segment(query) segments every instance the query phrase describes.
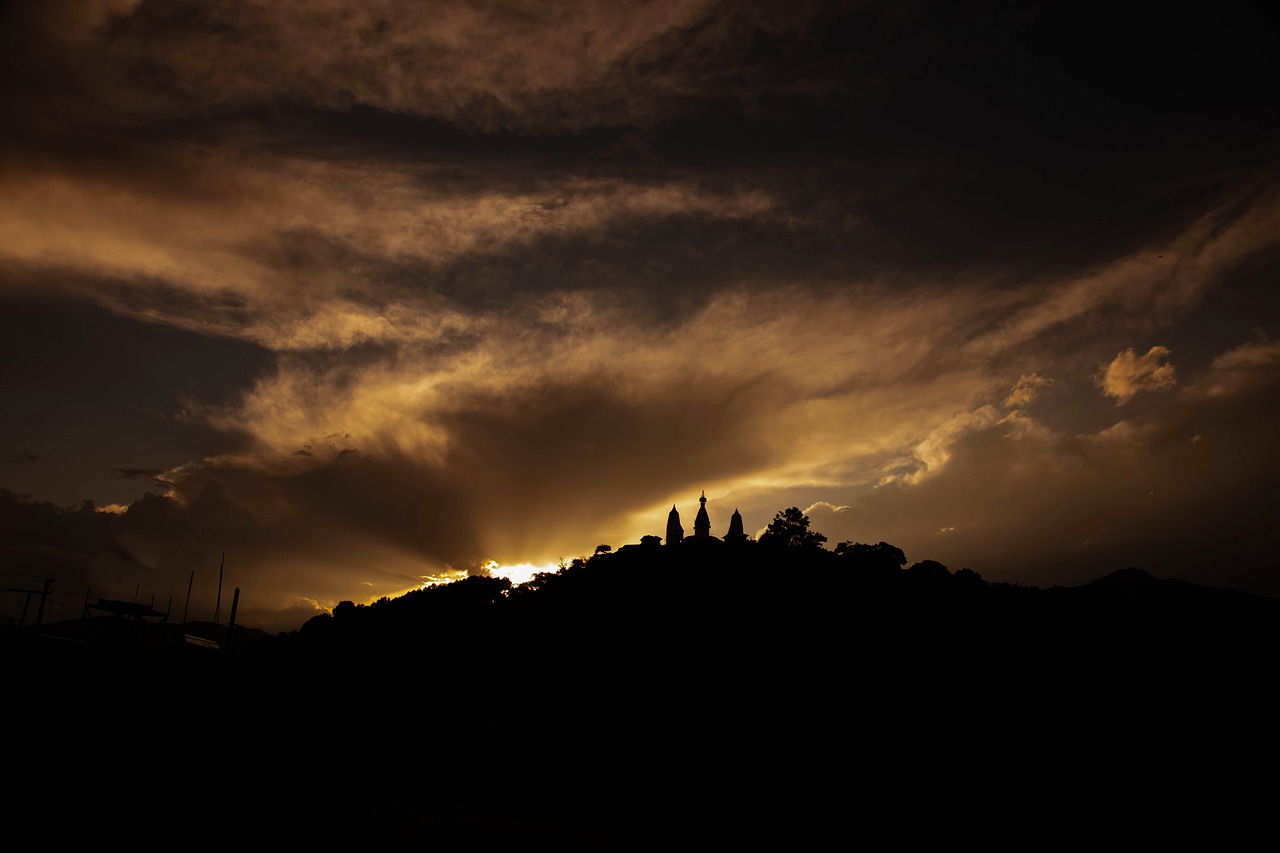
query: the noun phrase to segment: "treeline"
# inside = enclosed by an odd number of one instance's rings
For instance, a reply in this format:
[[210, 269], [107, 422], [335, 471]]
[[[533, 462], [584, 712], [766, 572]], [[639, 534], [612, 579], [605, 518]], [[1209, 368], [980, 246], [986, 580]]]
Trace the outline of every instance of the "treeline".
[[[1279, 756], [1269, 680], [1275, 661], [1276, 602], [1123, 571], [1083, 587], [1046, 589], [987, 582], [976, 573], [925, 560], [909, 565], [900, 549], [886, 543], [836, 545], [762, 537], [761, 543], [604, 548], [521, 585], [478, 576], [366, 606], [345, 603], [290, 634], [257, 645], [246, 659], [238, 689], [318, 740], [335, 737], [335, 721], [350, 732], [385, 727], [406, 732], [390, 752], [393, 764], [441, 768], [463, 790], [486, 786], [490, 812], [600, 823], [615, 833], [645, 812], [646, 832], [673, 830], [679, 815], [699, 814], [754, 837], [747, 825], [789, 841], [847, 819], [853, 802], [872, 812], [855, 831], [908, 842], [968, 837], [992, 844], [1091, 843], [1105, 837], [1164, 843], [1244, 831], [1266, 808], [1247, 766]], [[367, 759], [370, 777], [386, 772], [386, 755]], [[1159, 826], [1159, 814], [1179, 814], [1179, 831]], [[418, 726], [431, 732], [419, 741], [407, 735]]]
[[[1273, 690], [1280, 602], [1122, 571], [1081, 587], [1044, 589], [985, 581], [978, 573], [927, 560], [911, 563], [893, 544], [844, 542], [830, 549], [785, 510], [760, 542], [656, 542], [597, 551], [524, 583], [479, 576], [362, 606], [348, 601], [294, 631], [261, 639], [233, 660], [192, 657], [196, 674], [118, 694], [95, 717], [115, 740], [214, 759], [211, 771], [159, 789], [175, 826], [207, 825], [212, 812], [228, 840], [274, 825], [299, 840], [394, 846], [427, 841], [454, 848], [546, 844], [569, 849], [648, 849], [677, 840], [718, 845], [772, 844], [806, 849], [836, 842], [913, 848], [962, 841], [997, 849], [1078, 848], [1096, 843], [1227, 848], [1268, 827], [1277, 788], [1269, 772], [1280, 755]], [[113, 789], [110, 812], [131, 807], [124, 789]], [[163, 705], [144, 691], [166, 691]], [[84, 739], [78, 711], [69, 718]]]

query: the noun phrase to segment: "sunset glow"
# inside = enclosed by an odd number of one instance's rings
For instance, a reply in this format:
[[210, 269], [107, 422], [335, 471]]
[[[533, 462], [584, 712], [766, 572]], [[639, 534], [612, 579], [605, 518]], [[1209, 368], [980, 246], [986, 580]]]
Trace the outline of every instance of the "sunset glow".
[[505, 578], [511, 581], [514, 586], [530, 581], [535, 575], [542, 573], [555, 573], [558, 569], [557, 565], [547, 565], [539, 566], [523, 563], [506, 566], [502, 566], [493, 561], [484, 566], [488, 574], [493, 577]]
[[[5, 5], [0, 193], [0, 343], [4, 348], [0, 518], [7, 587], [26, 589], [57, 577], [51, 613], [75, 616], [86, 594], [181, 600], [192, 583], [192, 611], [214, 613], [219, 587], [242, 588], [242, 619], [275, 631], [299, 627], [321, 602], [366, 601], [473, 573], [524, 580], [571, 560], [661, 535], [672, 504], [691, 519], [703, 491], [715, 534], [737, 509], [753, 534], [785, 506], [805, 508], [828, 541], [892, 542], [910, 556], [1027, 584], [1071, 583], [1123, 566], [1280, 595], [1269, 500], [1279, 463], [1280, 307], [1275, 284], [1280, 215], [1272, 26], [1251, 7], [1230, 14], [1145, 16], [1059, 4], [974, 9], [817, 3], [557, 2], [201, 3], [199, 15], [158, 2], [23, 1]], [[11, 595], [0, 615], [17, 619], [24, 601]]]

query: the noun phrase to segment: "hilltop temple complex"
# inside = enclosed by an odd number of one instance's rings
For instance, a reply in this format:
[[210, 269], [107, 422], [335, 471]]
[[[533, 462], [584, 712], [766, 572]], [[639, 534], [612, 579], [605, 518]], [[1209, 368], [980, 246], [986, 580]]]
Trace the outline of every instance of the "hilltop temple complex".
[[686, 539], [677, 508], [674, 504], [668, 516], [665, 543], [668, 547], [688, 543], [704, 544], [715, 543], [725, 543], [736, 544], [748, 541], [744, 532], [742, 519], [739, 512], [736, 508], [731, 517], [728, 530], [723, 539], [712, 536], [710, 532], [711, 527], [709, 515], [706, 508], [705, 490], [699, 499], [700, 506], [694, 521], [694, 534]]

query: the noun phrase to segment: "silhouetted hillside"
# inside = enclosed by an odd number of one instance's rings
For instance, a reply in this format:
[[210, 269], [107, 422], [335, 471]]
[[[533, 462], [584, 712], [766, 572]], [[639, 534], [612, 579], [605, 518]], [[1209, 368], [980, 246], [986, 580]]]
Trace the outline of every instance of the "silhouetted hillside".
[[[231, 835], [263, 822], [288, 827], [296, 840], [518, 844], [536, 841], [589, 850], [685, 841], [916, 844], [963, 840], [1005, 850], [1128, 842], [1168, 847], [1232, 845], [1267, 820], [1275, 790], [1267, 774], [1278, 755], [1269, 679], [1280, 647], [1280, 602], [1122, 571], [1082, 587], [1046, 589], [997, 584], [926, 561], [903, 569], [900, 551], [883, 544], [831, 551], [783, 546], [634, 547], [603, 554], [517, 587], [502, 579], [477, 577], [366, 606], [345, 603], [294, 632], [262, 638], [235, 660], [199, 658], [199, 678], [174, 676], [172, 666], [127, 672], [76, 707], [48, 708], [40, 692], [22, 687], [5, 698], [28, 726], [41, 717], [83, 727], [77, 746], [98, 757], [117, 750], [202, 768], [198, 783], [162, 792], [162, 814]], [[128, 811], [133, 801], [118, 794], [110, 807]]]

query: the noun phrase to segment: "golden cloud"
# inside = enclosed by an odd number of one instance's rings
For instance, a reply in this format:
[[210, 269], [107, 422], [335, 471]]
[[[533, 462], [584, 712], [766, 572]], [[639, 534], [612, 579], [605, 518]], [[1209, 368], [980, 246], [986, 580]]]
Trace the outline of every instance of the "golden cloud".
[[1115, 398], [1117, 407], [1125, 405], [1137, 394], [1144, 391], [1168, 390], [1176, 385], [1174, 365], [1162, 361], [1172, 354], [1168, 348], [1161, 346], [1152, 346], [1145, 355], [1138, 356], [1132, 347], [1122, 351], [1109, 363], [1100, 367], [1094, 378], [1095, 383], [1105, 395]]
[[1035, 373], [1022, 374], [1019, 379], [1002, 403], [1004, 407], [1010, 409], [1023, 409], [1029, 406], [1037, 400], [1042, 390], [1053, 385], [1053, 380]]

